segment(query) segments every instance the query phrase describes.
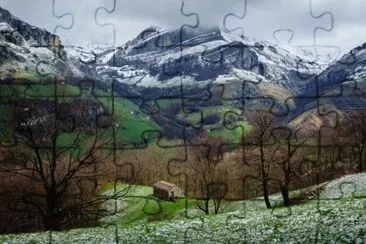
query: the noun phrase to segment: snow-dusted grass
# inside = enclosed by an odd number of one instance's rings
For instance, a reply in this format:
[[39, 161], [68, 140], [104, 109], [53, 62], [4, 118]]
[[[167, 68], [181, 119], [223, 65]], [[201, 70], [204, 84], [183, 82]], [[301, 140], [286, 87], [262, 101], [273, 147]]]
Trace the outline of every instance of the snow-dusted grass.
[[322, 199], [334, 199], [350, 197], [366, 197], [366, 173], [358, 173], [360, 174], [356, 174], [344, 176], [327, 184], [324, 190], [320, 195], [321, 200]]
[[[129, 206], [129, 210], [118, 214], [104, 223], [104, 227], [89, 228], [58, 232], [47, 232], [27, 234], [7, 235], [0, 236], [0, 243], [118, 243], [267, 243], [366, 243], [366, 198], [360, 196], [365, 190], [366, 174], [357, 174], [343, 177], [327, 184], [321, 195], [321, 199], [290, 207], [277, 207], [273, 209], [266, 209], [263, 200], [259, 198], [251, 200], [231, 202], [226, 203], [226, 213], [215, 215], [205, 216], [191, 205], [185, 210], [184, 200], [180, 203], [160, 202], [164, 213], [180, 213], [171, 218], [165, 218], [161, 221], [149, 222], [149, 211], [154, 211], [158, 202], [151, 197], [151, 187], [136, 186], [129, 192], [129, 196], [141, 196], [146, 198], [128, 200], [124, 203], [120, 202], [120, 206]], [[278, 193], [270, 197], [275, 206], [281, 206], [282, 199]], [[303, 192], [299, 190], [291, 193], [292, 198]], [[105, 195], [112, 189], [108, 184], [104, 190]], [[123, 219], [127, 217], [131, 221], [127, 224]]]
[[116, 239], [120, 243], [241, 243], [245, 242], [254, 243], [351, 243], [364, 243], [366, 239], [366, 199], [347, 199], [345, 200], [331, 200], [315, 201], [290, 208], [277, 208], [273, 210], [268, 210], [257, 207], [255, 202], [245, 201], [240, 210], [215, 216], [191, 219], [184, 218], [129, 226], [110, 225], [103, 228], [95, 228], [79, 229], [62, 232], [43, 233], [0, 236], [0, 243], [47, 243], [51, 240], [55, 243], [116, 243]]
[[[197, 201], [193, 199], [181, 199], [177, 202], [165, 201], [159, 200], [152, 196], [153, 192], [152, 187], [146, 186], [139, 186], [133, 185], [124, 197], [118, 200], [112, 200], [107, 202], [109, 209], [115, 213], [111, 216], [108, 216], [102, 219], [102, 223], [111, 223], [123, 225], [138, 224], [150, 222], [150, 221], [163, 220], [174, 218], [184, 215], [184, 211], [186, 207], [191, 208]], [[115, 189], [114, 184], [107, 184], [103, 190], [103, 194], [108, 194], [121, 190], [126, 189], [127, 185], [117, 184]]]

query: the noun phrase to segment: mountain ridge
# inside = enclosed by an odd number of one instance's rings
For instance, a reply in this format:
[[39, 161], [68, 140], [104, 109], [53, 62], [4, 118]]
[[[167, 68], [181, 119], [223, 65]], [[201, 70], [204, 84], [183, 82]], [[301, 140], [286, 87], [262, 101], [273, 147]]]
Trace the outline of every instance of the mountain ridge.
[[[338, 90], [344, 87], [351, 89], [349, 80], [359, 80], [366, 75], [366, 44], [360, 45], [326, 67], [314, 61], [314, 55], [309, 51], [309, 56], [299, 56], [295, 53], [266, 41], [251, 41], [247, 38], [234, 37], [217, 27], [182, 28], [173, 30], [167, 30], [154, 26], [148, 27], [133, 39], [116, 48], [106, 47], [87, 48], [80, 46], [62, 46], [61, 38], [46, 31], [26, 23], [15, 17], [8, 11], [0, 8], [0, 40], [0, 74], [14, 76], [14, 69], [24, 70], [37, 69], [39, 64], [49, 63], [47, 68], [62, 77], [90, 79], [96, 82], [115, 81], [119, 92], [121, 96], [158, 97], [166, 94], [170, 89], [172, 95], [182, 84], [186, 91], [195, 93], [210, 85], [222, 85], [226, 87], [230, 86], [231, 96], [240, 98], [241, 87], [244, 80], [250, 87], [246, 92], [253, 98], [262, 96], [272, 98], [283, 103], [289, 98], [293, 98], [297, 100], [296, 104], [297, 114], [315, 106], [314, 101], [324, 94], [333, 94], [331, 89]], [[341, 104], [333, 99], [332, 105]], [[362, 102], [362, 98], [353, 98]], [[307, 100], [300, 97], [310, 97]]]
[[[188, 78], [183, 83], [191, 83], [210, 80], [212, 82], [222, 83], [224, 79], [232, 80], [248, 78], [250, 81], [273, 80], [292, 86], [287, 81], [296, 79], [296, 73], [319, 73], [324, 67], [315, 63], [311, 60], [305, 60], [279, 47], [275, 47], [267, 42], [229, 41], [218, 27], [204, 28], [189, 30], [178, 29], [169, 31], [149, 27], [143, 31], [134, 39], [115, 49], [111, 49], [97, 59], [98, 73], [102, 77], [112, 77], [123, 83], [131, 85], [154, 86], [171, 86], [175, 83], [168, 80], [178, 76]], [[235, 68], [248, 72], [240, 76], [230, 73]]]
[[52, 34], [48, 31], [27, 23], [21, 20], [13, 15], [7, 10], [0, 7], [0, 21], [8, 24], [17, 32], [32, 46], [37, 47], [44, 47], [48, 48], [52, 50], [59, 55], [64, 58], [66, 54], [63, 48], [60, 37], [56, 35]]

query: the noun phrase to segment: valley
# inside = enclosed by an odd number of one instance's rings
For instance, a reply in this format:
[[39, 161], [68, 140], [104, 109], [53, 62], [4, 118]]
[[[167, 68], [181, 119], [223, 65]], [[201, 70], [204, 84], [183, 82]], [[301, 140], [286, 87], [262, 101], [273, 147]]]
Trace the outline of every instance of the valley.
[[[110, 243], [115, 242], [132, 243], [141, 242], [172, 243], [253, 242], [280, 243], [286, 241], [328, 243], [332, 241], [362, 243], [365, 239], [365, 206], [366, 131], [363, 124], [366, 119], [366, 54], [366, 43], [339, 57], [332, 51], [285, 48], [267, 41], [252, 41], [245, 37], [235, 37], [223, 29], [215, 26], [167, 30], [150, 26], [128, 42], [114, 47], [88, 44], [64, 46], [60, 37], [23, 21], [0, 7], [0, 221], [0, 242], [9, 243]], [[153, 195], [153, 184], [163, 180], [178, 187], [184, 192], [182, 197], [166, 201]]]

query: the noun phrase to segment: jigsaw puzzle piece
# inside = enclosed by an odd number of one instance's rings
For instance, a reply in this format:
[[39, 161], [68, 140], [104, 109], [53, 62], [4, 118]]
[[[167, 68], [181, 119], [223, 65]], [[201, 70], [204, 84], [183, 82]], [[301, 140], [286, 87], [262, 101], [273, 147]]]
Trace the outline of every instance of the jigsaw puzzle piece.
[[17, 125], [11, 119], [11, 111], [15, 108], [14, 103], [18, 100], [22, 93], [21, 86], [17, 86], [13, 80], [3, 81], [0, 84], [0, 110], [2, 111], [0, 115], [0, 145], [4, 147], [15, 147], [17, 142], [16, 141], [15, 133], [11, 130]]
[[56, 0], [52, 0], [52, 13], [54, 17], [58, 19], [62, 19], [66, 17], [68, 17], [70, 19], [71, 23], [67, 26], [61, 25], [57, 25], [54, 29], [54, 34], [58, 35], [57, 34], [58, 29], [69, 30], [74, 27], [74, 18], [73, 14], [68, 12], [60, 14], [57, 13]]
[[[226, 227], [228, 232], [232, 233], [232, 238], [240, 242], [246, 243], [250, 240], [258, 240], [257, 231], [255, 231], [258, 225], [263, 225], [257, 217], [258, 213], [260, 212], [264, 214], [266, 211], [271, 212], [271, 210], [265, 210], [265, 205], [262, 199], [256, 198], [247, 199], [242, 201], [238, 208], [235, 212], [229, 213], [227, 215], [226, 222]], [[261, 235], [261, 239], [266, 235]], [[269, 215], [267, 219], [271, 217]]]
[[278, 29], [273, 31], [272, 35], [275, 42], [275, 47], [280, 48], [284, 47], [300, 56], [295, 58], [295, 63], [294, 68], [296, 68], [296, 72], [295, 81], [301, 85], [308, 80], [317, 76], [317, 74], [323, 70], [329, 62], [338, 59], [342, 53], [341, 49], [337, 46], [323, 45], [317, 45], [315, 44], [306, 46], [304, 45], [293, 45], [293, 39], [295, 35], [294, 30], [290, 29]]
[[[210, 212], [220, 213], [223, 202], [227, 197], [228, 189], [227, 182], [228, 178], [228, 174], [224, 169], [220, 148], [221, 144], [217, 140], [215, 144], [211, 141], [195, 141], [184, 147], [188, 151], [185, 151], [185, 158], [177, 158], [169, 160], [168, 165], [168, 172], [170, 176], [179, 178], [184, 180], [185, 204], [185, 209], [184, 216], [187, 218], [196, 218], [204, 213], [208, 214]], [[189, 207], [191, 204], [191, 199], [197, 199], [197, 205], [195, 208]]]
[[231, 82], [230, 84], [224, 85], [224, 91], [222, 95], [222, 99], [230, 104], [235, 108], [240, 109], [244, 115], [247, 115], [254, 111], [260, 109], [265, 110], [277, 117], [284, 117], [288, 116], [291, 109], [295, 107], [294, 101], [289, 101], [289, 98], [292, 96], [288, 89], [281, 87], [279, 87], [274, 84], [269, 82], [244, 80], [245, 81]]
[[[317, 40], [319, 31], [331, 32], [334, 27], [334, 22], [333, 13], [327, 11], [318, 15], [313, 12], [313, 1], [309, 1], [309, 14], [311, 18], [318, 19], [323, 19], [328, 17], [331, 26], [327, 28], [320, 26], [316, 26], [313, 30], [313, 43], [307, 46], [293, 45], [293, 39], [296, 33], [291, 29], [278, 29], [273, 32], [273, 37], [276, 41], [276, 46], [280, 45], [280, 37], [284, 34], [289, 34], [286, 41], [287, 43], [286, 48], [293, 50], [301, 55], [296, 61], [297, 85], [302, 90], [301, 94], [294, 95], [303, 101], [307, 99], [312, 100], [318, 99], [322, 94], [322, 85], [330, 82], [323, 81], [323, 77], [319, 77], [319, 73], [325, 68], [328, 63], [339, 58], [342, 52], [339, 47], [327, 45], [319, 45]], [[314, 63], [318, 63], [318, 67], [314, 69]], [[312, 70], [309, 69], [310, 66]]]
[[189, 179], [190, 174], [188, 172], [190, 168], [189, 165], [189, 150], [190, 146], [185, 145], [182, 147], [182, 153], [177, 157], [172, 157], [168, 162], [167, 167], [167, 171], [169, 176], [174, 178], [175, 181], [179, 181], [178, 187], [180, 186], [184, 193], [185, 198], [183, 199], [185, 208], [183, 213], [185, 218], [195, 218], [200, 215], [189, 207], [189, 199], [192, 198], [193, 190], [188, 184], [190, 183], [190, 177]]
[[144, 134], [150, 132], [160, 132], [160, 125], [156, 123], [154, 119], [154, 115], [148, 114], [142, 110], [139, 106], [132, 101], [128, 99], [121, 97], [113, 97], [112, 99], [106, 98], [101, 99], [109, 112], [108, 114], [114, 122], [115, 127], [113, 130], [113, 138], [115, 135], [115, 141], [118, 148], [123, 148], [130, 145], [136, 147], [145, 147], [146, 143], [146, 138], [144, 138]]
[[112, 148], [116, 147], [117, 149], [131, 146], [136, 147], [145, 144], [144, 139], [142, 137], [144, 130], [155, 130], [160, 128], [149, 118], [151, 111], [144, 111], [138, 103], [142, 102], [138, 100], [130, 97], [126, 98], [117, 94], [114, 80], [109, 87], [92, 80], [91, 82], [87, 80], [79, 83], [83, 95], [81, 97], [94, 101], [96, 106], [88, 110], [89, 116], [93, 116], [98, 127], [105, 129], [112, 139], [107, 147]]
[[260, 73], [263, 71], [263, 66], [256, 57], [251, 49], [257, 49], [259, 50], [263, 48], [259, 43], [254, 44], [256, 45], [247, 44], [247, 38], [244, 32], [244, 28], [241, 26], [233, 28], [228, 27], [228, 20], [233, 18], [240, 21], [246, 18], [248, 5], [246, 0], [242, 0], [242, 14], [238, 15], [234, 13], [229, 13], [224, 16], [222, 24], [223, 26], [223, 30], [226, 35], [230, 35], [231, 41], [226, 45], [221, 46], [216, 52], [219, 51], [218, 55], [216, 55], [216, 61], [215, 60], [215, 55], [208, 55], [208, 61], [219, 62], [221, 63], [223, 62], [227, 63], [235, 68], [239, 69], [243, 69]]
[[243, 0], [243, 11], [241, 15], [238, 15], [234, 13], [228, 13], [224, 16], [223, 21], [223, 27], [226, 32], [236, 34], [234, 33], [239, 32], [239, 37], [243, 38], [244, 37], [245, 37], [244, 33], [244, 29], [242, 27], [238, 27], [232, 28], [228, 27], [228, 19], [233, 18], [240, 20], [242, 20], [246, 17], [247, 11], [247, 0]]
[[76, 86], [72, 84], [67, 84], [66, 82], [58, 80], [53, 80], [52, 83], [28, 82], [24, 84], [24, 90], [23, 94], [25, 98], [34, 99], [48, 99], [57, 98], [62, 101], [71, 100], [82, 97], [82, 91], [80, 86]]
[[101, 11], [103, 11], [107, 13], [108, 14], [112, 14], [115, 12], [116, 8], [116, 0], [112, 0], [112, 5], [110, 8], [102, 7], [98, 7], [95, 12], [95, 24], [103, 28], [106, 27], [108, 27], [112, 29], [112, 39], [111, 37], [112, 42], [111, 47], [115, 48], [116, 44], [116, 28], [114, 24], [112, 23], [106, 23], [100, 22], [99, 17]]
[[[152, 114], [151, 117], [157, 124], [161, 130], [161, 137], [167, 140], [179, 139], [184, 140], [191, 140], [199, 136], [202, 132], [200, 126], [201, 116], [201, 112], [198, 108], [198, 104], [197, 104], [192, 101], [187, 99], [183, 99], [179, 96], [164, 96], [166, 97], [161, 97], [153, 101], [155, 105], [159, 110], [158, 112]], [[199, 101], [200, 104], [203, 101]], [[184, 145], [183, 141], [181, 144]]]
[[[152, 116], [157, 123], [162, 126], [166, 138], [182, 138], [184, 141], [181, 145], [185, 145], [185, 141], [197, 136], [200, 132], [203, 120], [201, 111], [199, 111], [197, 104], [202, 104], [210, 99], [211, 95], [209, 87], [204, 83], [200, 84], [201, 78], [192, 76], [191, 66], [197, 63], [200, 66], [199, 60], [200, 56], [195, 55], [197, 48], [202, 50], [201, 40], [195, 39], [195, 31], [199, 26], [199, 19], [196, 13], [187, 14], [185, 8], [186, 1], [181, 3], [181, 14], [185, 17], [195, 17], [195, 25], [185, 24], [176, 32], [159, 35], [156, 39], [157, 47], [169, 50], [173, 49], [180, 53], [177, 55], [166, 54], [162, 66], [161, 64], [163, 77], [169, 84], [170, 78], [180, 85], [165, 89], [167, 93], [154, 98], [154, 104], [158, 109], [157, 113]], [[169, 112], [168, 119], [164, 113], [160, 113], [159, 101], [164, 101], [175, 104], [164, 110]], [[197, 85], [192, 86], [192, 82], [197, 82]], [[199, 71], [202, 67], [198, 67]], [[178, 105], [177, 100], [180, 100]]]
[[329, 182], [324, 186], [323, 190], [320, 195], [320, 200], [341, 200], [339, 199], [347, 200], [351, 200], [364, 199], [365, 195], [364, 191], [365, 187], [362, 183], [366, 175], [362, 174], [353, 174], [351, 175], [347, 175], [337, 179]]
[[222, 119], [222, 127], [214, 130], [210, 130], [209, 136], [216, 138], [221, 138], [225, 139], [225, 142], [221, 143], [221, 151], [223, 152], [228, 151], [236, 145], [240, 146], [242, 143], [242, 138], [250, 131], [251, 127], [245, 116], [242, 111], [238, 110], [231, 109], [231, 110], [224, 111]]
[[[258, 59], [255, 52], [256, 49], [260, 50], [261, 47], [254, 46], [238, 41], [224, 41], [220, 40], [215, 42], [214, 42], [202, 52], [202, 59], [204, 62], [206, 73], [204, 78], [209, 79], [215, 79], [216, 82], [220, 83], [224, 83], [230, 80], [235, 80], [235, 72], [240, 74], [241, 70], [247, 70], [249, 76], [251, 72], [258, 73], [258, 78], [260, 73], [263, 73], [263, 65]], [[233, 76], [225, 76], [228, 70], [232, 70]], [[222, 35], [221, 33], [218, 35]]]
[[178, 119], [182, 119], [186, 121], [185, 125], [187, 129], [197, 130], [197, 134], [205, 133], [209, 133], [212, 129], [218, 127], [222, 127], [222, 118], [224, 112], [231, 109], [223, 103], [221, 99], [221, 87], [218, 87], [209, 85], [209, 86], [197, 89], [197, 91], [188, 91], [186, 92], [193, 95], [183, 99], [183, 103], [180, 112], [177, 116]]
[[[204, 218], [197, 218], [199, 219], [189, 220], [189, 226], [184, 232], [184, 241], [185, 243], [190, 242], [199, 242], [202, 237], [209, 239], [210, 239], [211, 233], [207, 232], [207, 225]], [[197, 238], [195, 241], [195, 237]]]
[[156, 46], [162, 48], [177, 48], [181, 50], [182, 52], [183, 48], [193, 46], [197, 44], [195, 42], [191, 42], [189, 41], [192, 37], [192, 33], [195, 31], [193, 30], [198, 28], [200, 23], [198, 14], [193, 12], [194, 13], [186, 13], [186, 3], [189, 1], [183, 0], [181, 2], [180, 8], [180, 12], [183, 17], [191, 19], [195, 19], [193, 24], [183, 24], [180, 28], [178, 32], [172, 37], [166, 35], [160, 36], [157, 38], [156, 42]]
[[[133, 184], [130, 191], [124, 199], [117, 200], [119, 220], [120, 222], [136, 221], [130, 218], [141, 218], [148, 222], [166, 218], [166, 217], [176, 215], [171, 210], [172, 207], [179, 208], [184, 212], [186, 201], [185, 199], [179, 199], [175, 202], [171, 202], [164, 199], [159, 199], [154, 195], [152, 186], [157, 182], [163, 180], [176, 183], [180, 187], [183, 183], [182, 179], [169, 176], [167, 169], [168, 162], [171, 158], [181, 154], [178, 147], [165, 148], [159, 146], [159, 140], [146, 144], [145, 148], [118, 148], [111, 151], [115, 153], [116, 160], [110, 171], [111, 174], [116, 173], [116, 177], [109, 177], [114, 182], [120, 182], [116, 185], [121, 188], [121, 184]], [[146, 131], [145, 138], [150, 137]]]
[[234, 236], [241, 241], [245, 242], [248, 238], [247, 234], [249, 227], [250, 229], [250, 223], [245, 226], [243, 226], [243, 221], [245, 221], [247, 212], [246, 206], [246, 202], [242, 204], [244, 205], [244, 211], [237, 214], [229, 214], [226, 219], [226, 223], [225, 223], [228, 229], [232, 234]]
[[[198, 14], [194, 13], [185, 13], [185, 6], [186, 2], [182, 0], [180, 11], [183, 16], [188, 18], [193, 16], [195, 19], [195, 24], [191, 25], [187, 24], [182, 25], [179, 31], [175, 31], [175, 32], [158, 36], [156, 40], [156, 46], [164, 49], [168, 48], [169, 49], [177, 50], [179, 55], [173, 55], [173, 56], [168, 53], [164, 58], [164, 62], [162, 66], [162, 73], [164, 77], [160, 77], [168, 80], [171, 76], [173, 78], [179, 76], [181, 86], [176, 88], [181, 89], [184, 85], [183, 81], [188, 81], [194, 79], [193, 77], [189, 76], [185, 76], [185, 73], [191, 73], [187, 68], [191, 67], [193, 63], [197, 57], [193, 55], [191, 55], [189, 50], [193, 47], [197, 45], [196, 41], [194, 39], [194, 30], [199, 27], [199, 18]], [[180, 96], [185, 96], [182, 90]]]
[[[323, 11], [319, 14], [314, 12], [314, 5], [317, 6], [317, 2], [311, 0], [306, 2], [300, 3], [293, 3], [291, 2], [279, 4], [273, 7], [277, 7], [284, 8], [283, 4], [289, 5], [285, 7], [295, 7], [294, 8], [298, 7], [306, 10], [300, 13], [299, 14], [309, 17], [308, 21], [307, 21], [309, 29], [304, 29], [303, 25], [301, 30], [307, 33], [311, 36], [312, 34], [313, 40], [311, 45], [318, 45], [317, 38], [319, 31], [330, 32], [334, 29], [334, 14], [330, 11]], [[291, 30], [291, 32], [297, 32], [299, 27], [294, 23], [289, 22], [289, 28], [282, 30]], [[297, 43], [300, 41], [295, 37], [293, 42]]]
[[66, 54], [63, 50], [63, 47], [59, 38], [57, 35], [59, 35], [59, 30], [62, 30], [67, 31], [73, 28], [75, 22], [74, 20], [74, 16], [73, 14], [69, 12], [65, 12], [60, 14], [58, 14], [57, 7], [56, 0], [52, 0], [52, 14], [55, 18], [60, 19], [69, 19], [69, 25], [61, 25], [59, 24], [54, 27], [53, 34], [51, 41], [45, 45], [41, 45], [41, 46], [49, 48], [51, 48], [60, 59], [65, 61], [67, 58], [66, 59]]
[[[179, 56], [174, 53], [173, 57], [169, 52], [163, 57], [162, 72], [164, 77], [159, 77], [165, 79], [167, 83], [171, 80], [180, 85], [172, 88], [172, 94], [175, 94], [173, 98], [182, 98], [183, 110], [187, 110], [184, 104], [186, 99], [193, 102], [201, 102], [209, 99], [211, 95], [209, 90], [207, 87], [208, 83], [204, 80], [210, 78], [206, 76], [211, 74], [204, 67], [201, 60], [200, 52], [202, 52], [207, 48], [203, 41], [197, 38], [196, 38], [199, 25], [199, 19], [198, 14], [194, 13], [187, 14], [185, 8], [186, 1], [182, 1], [181, 10], [181, 14], [185, 17], [190, 17], [194, 16], [195, 20], [195, 24], [191, 25], [187, 24], [182, 25], [178, 31], [157, 37], [157, 42], [159, 43], [163, 37], [167, 38], [173, 35], [171, 38], [178, 40], [162, 41], [170, 44], [166, 45], [161, 45], [157, 44], [157, 46], [170, 49], [175, 49]], [[205, 30], [209, 39], [213, 39], [217, 38], [217, 31]], [[167, 96], [162, 96], [156, 99], [163, 99]], [[179, 39], [174, 37], [179, 35]], [[197, 86], [193, 84], [197, 82]]]

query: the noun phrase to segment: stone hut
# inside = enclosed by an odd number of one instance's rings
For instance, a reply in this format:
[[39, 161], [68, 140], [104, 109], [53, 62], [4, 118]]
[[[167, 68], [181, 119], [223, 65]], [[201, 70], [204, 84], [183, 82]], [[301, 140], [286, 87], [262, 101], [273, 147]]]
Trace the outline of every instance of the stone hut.
[[167, 201], [171, 200], [175, 200], [174, 201], [183, 196], [183, 193], [181, 189], [175, 185], [164, 181], [159, 181], [153, 185], [153, 196], [162, 200], [167, 200]]

